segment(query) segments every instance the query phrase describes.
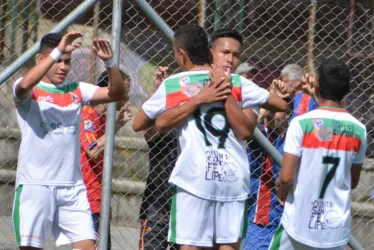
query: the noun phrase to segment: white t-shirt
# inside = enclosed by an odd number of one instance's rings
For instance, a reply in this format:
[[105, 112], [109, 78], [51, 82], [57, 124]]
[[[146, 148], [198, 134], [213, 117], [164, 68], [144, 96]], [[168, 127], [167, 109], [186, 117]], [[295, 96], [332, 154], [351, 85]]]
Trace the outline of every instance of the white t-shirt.
[[[178, 128], [178, 135], [180, 150], [180, 154], [171, 175], [169, 182], [199, 197], [210, 200], [225, 201], [245, 200], [248, 196], [250, 183], [248, 161], [244, 141], [238, 139], [234, 134], [231, 128], [222, 102], [207, 105], [203, 105]], [[144, 111], [150, 119], [154, 119], [167, 109], [177, 106], [187, 101], [191, 96], [196, 95], [209, 79], [208, 70], [200, 71], [184, 72], [167, 78], [160, 86], [156, 92], [143, 106]], [[269, 93], [252, 82], [238, 75], [232, 75], [232, 93], [241, 108], [254, 108], [256, 113], [261, 105], [267, 102]]]
[[55, 85], [42, 82], [38, 83], [32, 90], [32, 94], [25, 99], [21, 100], [16, 97], [15, 92], [16, 85], [23, 79], [19, 78], [15, 83], [13, 87], [13, 94], [16, 106], [17, 116], [18, 123], [21, 131], [22, 137], [19, 153], [17, 171], [16, 186], [23, 184], [30, 184], [68, 186], [83, 183], [80, 167], [80, 121], [81, 109], [84, 104], [89, 104], [91, 98], [98, 87], [87, 83], [67, 83], [60, 85]]
[[299, 165], [294, 177], [293, 190], [289, 192], [281, 221], [288, 234], [297, 241], [315, 248], [330, 248], [345, 245], [348, 241], [351, 225], [351, 170], [352, 164], [360, 164], [364, 162], [367, 143], [366, 127], [343, 109], [334, 109], [322, 107], [318, 109], [297, 117], [292, 120], [288, 129], [284, 148], [284, 152], [300, 157]]

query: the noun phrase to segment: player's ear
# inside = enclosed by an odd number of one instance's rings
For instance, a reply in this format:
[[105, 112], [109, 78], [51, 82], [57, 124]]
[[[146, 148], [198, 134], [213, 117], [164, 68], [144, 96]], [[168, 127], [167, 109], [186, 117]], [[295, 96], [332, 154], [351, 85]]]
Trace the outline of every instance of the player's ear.
[[36, 62], [39, 63], [44, 57], [44, 55], [40, 53], [39, 52], [36, 56]]

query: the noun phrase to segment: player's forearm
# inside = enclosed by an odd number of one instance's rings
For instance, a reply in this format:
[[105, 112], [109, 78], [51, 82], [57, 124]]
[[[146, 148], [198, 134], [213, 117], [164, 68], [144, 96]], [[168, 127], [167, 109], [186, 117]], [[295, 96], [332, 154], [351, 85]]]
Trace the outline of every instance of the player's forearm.
[[133, 122], [132, 127], [135, 132], [139, 132], [150, 128], [155, 125], [155, 120], [150, 119], [146, 114], [143, 109], [141, 109], [136, 116]]
[[22, 99], [23, 99], [30, 95], [31, 92], [33, 87], [38, 84], [55, 62], [55, 60], [50, 56], [48, 56], [48, 57], [42, 60], [25, 75], [21, 81], [16, 87], [15, 92], [17, 98]]
[[287, 109], [287, 102], [282, 99], [276, 95], [270, 94], [268, 101], [261, 107], [272, 112], [285, 112]]
[[173, 108], [170, 109], [161, 114], [156, 120], [156, 129], [161, 132], [167, 132], [175, 128], [176, 128], [185, 122], [188, 118], [190, 116], [197, 110], [202, 103], [200, 99], [196, 96], [194, 97], [193, 97], [188, 101], [180, 106]]
[[128, 100], [128, 93], [126, 93], [126, 90], [124, 81], [118, 68], [116, 65], [115, 65], [110, 68], [107, 68], [109, 78], [109, 82], [111, 83], [109, 90], [109, 96], [111, 97], [112, 101], [116, 101], [125, 99]]
[[248, 117], [242, 110], [238, 105], [236, 101], [233, 96], [229, 95], [225, 103], [225, 109], [227, 117], [231, 127], [236, 135], [236, 136], [242, 140], [244, 140], [249, 139], [252, 135], [256, 125], [257, 125], [257, 121], [255, 116], [253, 117]]

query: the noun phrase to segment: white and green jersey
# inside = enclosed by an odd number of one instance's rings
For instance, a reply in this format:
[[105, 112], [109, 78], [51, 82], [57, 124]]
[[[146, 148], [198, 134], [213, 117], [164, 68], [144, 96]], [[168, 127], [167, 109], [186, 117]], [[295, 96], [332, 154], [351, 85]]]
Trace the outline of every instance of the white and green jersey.
[[296, 240], [312, 247], [321, 248], [337, 247], [347, 243], [351, 226], [351, 172], [352, 164], [362, 164], [365, 158], [367, 134], [365, 126], [357, 120], [344, 109], [335, 109], [327, 107], [322, 107], [318, 109], [297, 117], [292, 120], [288, 129], [284, 148], [284, 152], [300, 157], [299, 165], [294, 177], [293, 190], [289, 192], [282, 217], [281, 222], [288, 234]]
[[[13, 91], [16, 107], [18, 123], [21, 131], [22, 137], [19, 153], [17, 168], [16, 186], [23, 184], [34, 184], [43, 185], [66, 186], [75, 185], [83, 183], [80, 167], [80, 125], [82, 104], [88, 104], [98, 87], [87, 83], [65, 83], [61, 85], [56, 85], [40, 82], [34, 87], [30, 96], [22, 100], [18, 99]], [[14, 90], [22, 78], [16, 81], [13, 87]]]
[[[222, 103], [214, 103], [207, 105], [201, 105], [178, 129], [178, 134], [180, 154], [172, 173], [169, 182], [201, 198], [210, 200], [223, 201], [245, 200], [250, 189], [249, 168], [244, 141], [238, 139], [233, 132], [226, 115], [225, 109]], [[143, 106], [143, 109], [150, 119], [154, 119], [167, 109], [180, 105], [189, 100], [191, 96], [196, 95], [209, 79], [208, 70], [179, 73], [164, 80], [156, 92]], [[231, 75], [232, 93], [241, 108], [253, 108], [257, 113], [260, 105], [266, 103], [269, 97], [269, 93], [252, 82], [238, 75]]]

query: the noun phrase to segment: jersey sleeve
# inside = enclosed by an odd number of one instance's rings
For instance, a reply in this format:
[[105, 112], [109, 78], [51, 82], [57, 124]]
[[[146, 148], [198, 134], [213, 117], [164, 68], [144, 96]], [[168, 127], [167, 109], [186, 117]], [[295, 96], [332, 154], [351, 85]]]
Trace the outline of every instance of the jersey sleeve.
[[268, 101], [269, 97], [269, 92], [266, 90], [260, 87], [253, 82], [243, 77], [240, 77], [242, 84], [242, 108], [249, 108], [253, 109], [256, 114], [258, 114], [260, 107]]
[[314, 110], [318, 108], [318, 105], [315, 100], [311, 97], [309, 102], [309, 106], [307, 107], [309, 107], [308, 111], [310, 111]]
[[365, 130], [365, 135], [364, 139], [361, 144], [360, 148], [356, 155], [354, 161], [353, 159], [353, 164], [362, 164], [364, 161], [366, 157], [367, 143], [366, 128]]
[[301, 156], [302, 148], [303, 136], [303, 132], [301, 128], [301, 126], [298, 119], [293, 119], [291, 122], [287, 131], [284, 148], [284, 152], [287, 153], [300, 157]]
[[24, 99], [19, 99], [16, 95], [15, 91], [16, 87], [21, 81], [24, 78], [20, 77], [22, 78], [17, 79], [13, 85], [13, 98], [17, 108], [25, 108], [29, 106], [31, 100], [32, 94], [32, 93], [27, 97]]
[[82, 121], [80, 127], [81, 134], [80, 132], [80, 134], [81, 148], [85, 151], [89, 150], [96, 146], [98, 138], [97, 137], [95, 133], [95, 129], [94, 124], [95, 121], [93, 117], [88, 113], [84, 111], [82, 111]]
[[165, 81], [161, 83], [161, 84], [157, 90], [152, 97], [145, 102], [142, 107], [145, 113], [148, 117], [149, 118], [153, 120], [157, 118], [157, 116], [158, 116], [165, 111], [166, 101]]
[[83, 104], [86, 105], [90, 105], [90, 104], [92, 97], [96, 91], [99, 87], [88, 83], [80, 82], [79, 85], [79, 87], [81, 91]]

